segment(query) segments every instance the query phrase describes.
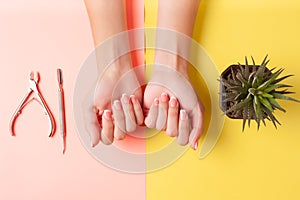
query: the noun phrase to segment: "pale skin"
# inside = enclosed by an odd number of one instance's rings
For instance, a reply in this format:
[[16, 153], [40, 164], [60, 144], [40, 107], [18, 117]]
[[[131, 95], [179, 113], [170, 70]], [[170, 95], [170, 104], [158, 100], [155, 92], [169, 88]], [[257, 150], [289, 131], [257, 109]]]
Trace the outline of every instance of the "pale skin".
[[[203, 131], [203, 123], [204, 107], [199, 100], [196, 108], [200, 117], [199, 123], [196, 126], [200, 128], [196, 131], [192, 133], [189, 126], [189, 116], [187, 116], [187, 109], [180, 105], [173, 93], [165, 87], [156, 85], [147, 85], [144, 95], [144, 105], [143, 103], [144, 110], [153, 109], [155, 110], [155, 99], [159, 97], [159, 107], [164, 109], [158, 109], [157, 114], [146, 116], [145, 123], [148, 127], [165, 130], [168, 136], [177, 137], [177, 140], [180, 145], [184, 145], [189, 144], [192, 149], [197, 149], [198, 145], [198, 141]], [[170, 29], [184, 34], [190, 37], [192, 37], [195, 20], [200, 0], [158, 0], [158, 18], [157, 27]], [[189, 79], [188, 72], [188, 64], [185, 60], [174, 54], [158, 50], [156, 50], [155, 57], [155, 63], [173, 67], [188, 80]], [[158, 121], [157, 120], [161, 123], [156, 123], [156, 127], [148, 121]], [[156, 70], [155, 68], [151, 77], [157, 76]], [[180, 47], [181, 43], [177, 43], [179, 49]], [[168, 113], [166, 115], [162, 113]], [[152, 120], [148, 119], [152, 117]]]
[[[127, 72], [132, 68], [131, 63], [131, 59], [129, 55], [124, 55], [109, 66], [109, 67], [102, 75], [101, 79], [99, 79], [95, 93], [95, 106], [97, 114], [102, 117], [102, 123], [100, 127], [95, 125], [95, 123], [90, 123], [92, 127], [89, 128], [89, 132], [92, 146], [96, 146], [100, 141], [103, 143], [108, 145], [112, 143], [114, 139], [124, 139], [126, 132], [131, 132], [135, 131], [136, 126], [143, 124], [144, 117], [141, 107], [142, 97], [142, 93], [141, 89], [136, 90], [134, 94], [123, 94], [126, 90], [126, 85], [120, 90], [119, 94], [114, 94], [119, 98], [114, 100], [113, 106], [111, 106], [112, 96], [113, 90], [117, 82], [123, 74]], [[125, 0], [116, 0], [112, 1], [102, 0], [85, 0], [85, 4], [89, 15], [94, 42], [94, 45], [97, 46], [110, 37], [116, 34], [126, 30], [125, 11]], [[91, 110], [90, 113], [91, 116], [90, 121], [95, 121], [96, 115], [95, 110]], [[137, 79], [132, 78], [128, 84], [133, 85], [138, 85]]]
[[[136, 90], [133, 94], [122, 94], [122, 87], [118, 95], [119, 99], [112, 99], [112, 90], [120, 77], [131, 69], [130, 55], [125, 55], [111, 65], [109, 69], [104, 74], [95, 93], [96, 99], [95, 106], [102, 117], [102, 130], [95, 129], [91, 129], [90, 133], [92, 146], [98, 145], [99, 141], [105, 144], [111, 144], [114, 139], [122, 139], [127, 135], [125, 133], [134, 131], [137, 125], [145, 124], [148, 128], [154, 128], [160, 130], [165, 130], [168, 135], [172, 137], [177, 137], [178, 144], [183, 145], [189, 144], [193, 149], [197, 149], [200, 136], [203, 131], [203, 120], [204, 108], [199, 100], [195, 108], [201, 118], [197, 124], [190, 123], [198, 129], [193, 131], [189, 121], [193, 121], [193, 115], [189, 115], [190, 108], [184, 108], [185, 102], [180, 102], [172, 92], [163, 86], [151, 85], [147, 85], [143, 95], [141, 89]], [[90, 20], [95, 46], [96, 46], [109, 37], [123, 31], [126, 31], [124, 0], [116, 0], [112, 1], [104, 0], [85, 0], [86, 5]], [[159, 0], [158, 21], [158, 27], [171, 29], [192, 37], [194, 24], [200, 0]], [[188, 80], [188, 63], [177, 55], [157, 50], [155, 54], [155, 63], [166, 65], [172, 67], [181, 74]], [[137, 80], [133, 78], [132, 85], [138, 84]], [[154, 68], [152, 78], [156, 76], [156, 70]], [[106, 86], [101, 88], [101, 84]], [[113, 105], [111, 107], [111, 101], [113, 101]], [[144, 97], [142, 106], [142, 97]], [[124, 85], [124, 93], [126, 90]]]

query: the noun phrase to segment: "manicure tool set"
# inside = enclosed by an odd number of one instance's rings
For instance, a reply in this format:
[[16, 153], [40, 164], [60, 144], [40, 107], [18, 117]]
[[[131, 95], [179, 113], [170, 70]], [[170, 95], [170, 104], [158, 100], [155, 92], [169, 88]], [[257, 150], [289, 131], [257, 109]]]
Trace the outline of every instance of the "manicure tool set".
[[[35, 99], [42, 107], [48, 119], [49, 123], [49, 131], [48, 136], [51, 137], [54, 135], [56, 129], [55, 125], [55, 121], [53, 115], [48, 106], [39, 89], [38, 85], [40, 78], [40, 76], [38, 72], [34, 73], [35, 72], [31, 72], [29, 76], [29, 87], [19, 106], [17, 108], [12, 117], [10, 121], [10, 132], [12, 136], [16, 136], [15, 132], [14, 127], [16, 120], [21, 113], [23, 108], [30, 102]], [[58, 88], [59, 110], [59, 112], [60, 132], [63, 140], [63, 153], [65, 153], [66, 147], [66, 132], [65, 109], [64, 98], [62, 70], [57, 68]]]

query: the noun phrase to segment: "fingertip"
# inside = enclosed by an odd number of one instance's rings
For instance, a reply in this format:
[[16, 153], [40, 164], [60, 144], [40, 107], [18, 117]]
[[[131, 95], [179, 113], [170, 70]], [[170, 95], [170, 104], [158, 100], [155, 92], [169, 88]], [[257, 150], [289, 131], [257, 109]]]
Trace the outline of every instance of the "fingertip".
[[105, 120], [111, 121], [112, 119], [112, 114], [110, 110], [104, 110], [103, 116]]
[[91, 123], [88, 129], [88, 131], [90, 138], [91, 146], [93, 147], [97, 146], [100, 140], [101, 136], [100, 137], [101, 130], [100, 125], [97, 123]]
[[187, 120], [188, 118], [186, 111], [183, 109], [181, 109], [180, 112], [180, 120], [183, 121]]
[[171, 130], [167, 128], [166, 133], [169, 137], [177, 137], [178, 135], [178, 131], [175, 129]]
[[136, 130], [136, 119], [132, 102], [131, 102], [130, 98], [127, 94], [123, 94], [121, 98], [122, 105], [124, 113], [126, 129], [126, 132], [132, 132]]
[[96, 126], [95, 124], [91, 124], [88, 131], [90, 138], [91, 145], [93, 148], [98, 145], [98, 144], [100, 140], [100, 135], [101, 129]]
[[134, 132], [136, 129], [136, 124], [131, 124], [126, 126], [126, 131], [129, 132]]
[[196, 151], [198, 148], [198, 142], [194, 143], [196, 144], [190, 144], [190, 148]]
[[115, 127], [114, 132], [114, 138], [117, 140], [121, 140], [125, 139], [126, 135], [124, 132], [117, 127]]
[[116, 110], [118, 111], [122, 109], [122, 106], [120, 100], [114, 100], [114, 101], [113, 105]]
[[157, 98], [155, 98], [152, 105], [151, 106], [149, 110], [148, 116], [145, 119], [145, 125], [149, 128], [155, 128], [156, 126], [156, 124], [158, 112], [159, 99]]
[[135, 114], [136, 122], [138, 125], [142, 125], [144, 121], [144, 116], [143, 111], [141, 107], [140, 103], [137, 99], [135, 95], [131, 95], [130, 98], [133, 105], [134, 112]]
[[159, 99], [157, 98], [155, 98], [153, 104], [154, 106], [158, 106], [159, 104]]
[[99, 114], [99, 109], [94, 106], [88, 106], [83, 113], [83, 118], [85, 121], [85, 130], [87, 133], [89, 137], [90, 142], [89, 140], [91, 146], [94, 147], [99, 143], [101, 137], [100, 135], [101, 131], [101, 127], [98, 121], [97, 114], [98, 112]]
[[188, 140], [180, 139], [178, 136], [177, 138], [177, 142], [180, 146], [184, 146], [188, 144]]
[[102, 124], [103, 122], [103, 127], [101, 133], [101, 140], [103, 144], [108, 145], [112, 144], [113, 140], [113, 134], [114, 126], [112, 120], [112, 114], [110, 110], [104, 110], [103, 116], [102, 117], [103, 119]]
[[167, 93], [163, 92], [160, 97], [160, 102], [165, 103], [169, 101], [169, 95]]
[[99, 136], [99, 139], [95, 138], [96, 139], [92, 138], [94, 139], [91, 138], [91, 145], [93, 148], [97, 146], [99, 144], [100, 138]]
[[115, 100], [113, 106], [113, 116], [114, 126], [115, 130], [119, 130], [118, 129], [123, 132], [126, 132], [126, 129], [125, 118], [121, 103], [119, 100]]
[[172, 96], [171, 97], [169, 103], [169, 107], [173, 108], [178, 107], [178, 102], [176, 97]]
[[119, 135], [113, 137], [117, 140], [124, 140], [126, 137], [125, 133], [124, 135]]
[[137, 99], [136, 99], [135, 95], [130, 95], [130, 99], [133, 104], [137, 103]]
[[178, 136], [178, 114], [179, 110], [178, 107], [178, 103], [176, 97], [172, 96], [170, 99], [169, 104], [168, 114], [167, 121], [167, 125], [166, 134], [171, 137], [175, 137]]
[[187, 113], [186, 112], [184, 109], [181, 109], [180, 112], [180, 116], [178, 134], [177, 141], [179, 145], [184, 146], [188, 144], [189, 143], [190, 131], [190, 127]]
[[192, 148], [196, 151], [198, 148], [198, 140], [193, 147], [192, 145]]
[[168, 110], [168, 105], [169, 97], [167, 93], [163, 92], [160, 97], [159, 99], [158, 116], [157, 114], [156, 129], [159, 130], [164, 130], [166, 129], [168, 114], [167, 116]]
[[127, 94], [125, 93], [123, 93], [121, 98], [121, 102], [122, 101], [125, 103], [129, 103], [129, 98]]
[[150, 120], [149, 116], [147, 116], [144, 121], [144, 122], [146, 126], [146, 127], [151, 128], [150, 125]]
[[193, 128], [191, 132], [189, 140], [189, 144], [192, 149], [197, 150], [198, 146], [198, 142], [202, 134], [201, 129], [199, 128]]

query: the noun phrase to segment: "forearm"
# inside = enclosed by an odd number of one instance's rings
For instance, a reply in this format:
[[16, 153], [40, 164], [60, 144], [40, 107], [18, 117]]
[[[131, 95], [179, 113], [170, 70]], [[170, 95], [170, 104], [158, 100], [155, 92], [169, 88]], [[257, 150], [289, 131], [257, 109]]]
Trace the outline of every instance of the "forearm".
[[118, 33], [126, 30], [125, 6], [125, 0], [84, 0], [88, 13], [90, 21], [95, 46], [96, 46], [105, 40], [109, 37]]
[[[129, 43], [128, 38], [126, 34], [122, 34], [115, 38], [104, 43], [101, 47], [97, 47], [97, 46], [106, 40], [110, 37], [119, 33], [127, 30], [126, 21], [126, 9], [125, 0], [84, 0], [87, 10], [89, 17], [95, 47], [98, 48], [95, 49], [97, 60], [97, 66], [100, 74], [105, 68], [109, 66], [111, 74], [120, 73], [124, 70], [124, 71], [128, 71], [131, 67], [131, 61], [130, 54], [122, 55], [124, 56], [119, 57], [118, 52], [120, 52], [120, 49], [124, 49], [129, 48]], [[119, 58], [112, 63], [106, 61], [110, 61], [110, 58]]]
[[159, 0], [158, 9], [158, 16], [157, 27], [162, 28], [166, 28], [174, 30], [187, 35], [188, 36], [192, 37], [194, 24], [195, 22], [196, 17], [200, 0]]
[[[186, 77], [188, 77], [188, 63], [186, 60], [189, 56], [191, 38], [193, 33], [194, 25], [197, 13], [200, 0], [159, 0], [158, 16], [157, 27], [163, 29], [169, 29], [168, 31], [160, 30], [157, 31], [157, 49], [155, 55], [155, 63], [175, 68], [179, 72]], [[183, 56], [184, 58], [180, 57], [179, 55]]]

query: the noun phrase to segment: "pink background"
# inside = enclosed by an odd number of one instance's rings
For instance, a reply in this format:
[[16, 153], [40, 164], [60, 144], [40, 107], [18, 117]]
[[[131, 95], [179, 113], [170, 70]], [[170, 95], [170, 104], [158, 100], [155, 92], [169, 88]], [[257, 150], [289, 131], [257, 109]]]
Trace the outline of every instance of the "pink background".
[[[93, 43], [88, 18], [83, 1], [79, 0], [66, 0], [62, 1], [56, 0], [13, 0], [11, 1], [0, 1], [0, 85], [2, 93], [0, 108], [0, 199], [31, 199], [119, 199], [145, 199], [145, 175], [134, 175], [121, 173], [105, 167], [92, 158], [83, 147], [78, 139], [73, 118], [72, 103], [73, 89], [76, 77], [81, 65], [93, 48]], [[35, 102], [30, 103], [19, 117], [15, 125], [16, 137], [9, 136], [9, 119], [19, 104], [28, 87], [28, 77], [31, 70], [39, 71], [41, 75], [40, 90], [50, 107], [58, 124], [58, 103], [56, 70], [59, 66], [63, 69], [66, 107], [67, 131], [67, 147], [66, 154], [62, 155], [62, 140], [58, 131], [52, 139], [47, 136], [49, 124], [39, 104]], [[129, 23], [129, 27], [143, 27], [143, 14], [144, 8], [143, 1], [137, 0], [130, 0], [137, 6], [130, 12], [139, 16]], [[135, 64], [142, 64], [143, 58], [135, 60]]]

